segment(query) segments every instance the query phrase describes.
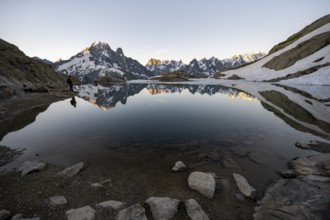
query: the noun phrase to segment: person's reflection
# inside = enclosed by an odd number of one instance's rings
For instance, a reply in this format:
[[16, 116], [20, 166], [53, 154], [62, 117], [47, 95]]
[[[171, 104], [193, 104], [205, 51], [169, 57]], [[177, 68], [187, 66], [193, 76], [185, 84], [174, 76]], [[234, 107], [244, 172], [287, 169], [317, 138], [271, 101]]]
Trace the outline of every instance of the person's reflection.
[[70, 100], [71, 105], [75, 107], [76, 108], [77, 101], [76, 103], [75, 97], [71, 97], [73, 98]]

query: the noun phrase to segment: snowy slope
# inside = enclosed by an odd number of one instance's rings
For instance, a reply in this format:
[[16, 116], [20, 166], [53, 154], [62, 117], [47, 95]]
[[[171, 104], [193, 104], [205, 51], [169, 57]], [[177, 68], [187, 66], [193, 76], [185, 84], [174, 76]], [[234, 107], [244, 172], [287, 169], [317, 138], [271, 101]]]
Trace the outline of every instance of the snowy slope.
[[[254, 81], [259, 81], [270, 80], [278, 78], [283, 77], [296, 73], [300, 71], [304, 71], [312, 67], [313, 67], [329, 63], [330, 61], [330, 45], [324, 47], [311, 55], [299, 60], [293, 65], [285, 69], [276, 71], [262, 66], [275, 57], [280, 55], [285, 52], [295, 47], [299, 44], [308, 40], [315, 36], [326, 32], [330, 32], [330, 23], [329, 23], [307, 34], [291, 44], [280, 50], [264, 58], [257, 62], [239, 69], [230, 71], [224, 72], [228, 78], [234, 74], [238, 76], [247, 80]], [[330, 79], [329, 66], [321, 68], [314, 72], [300, 77], [287, 80], [282, 80], [281, 83], [290, 84], [301, 84], [324, 85], [330, 85]], [[323, 57], [323, 59], [317, 62], [315, 61]]]

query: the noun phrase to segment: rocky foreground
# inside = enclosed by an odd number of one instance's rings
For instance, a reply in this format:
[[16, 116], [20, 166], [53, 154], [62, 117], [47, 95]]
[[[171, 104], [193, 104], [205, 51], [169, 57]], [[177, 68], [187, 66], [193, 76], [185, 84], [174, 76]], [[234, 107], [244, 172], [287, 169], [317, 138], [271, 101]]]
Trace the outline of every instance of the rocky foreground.
[[[204, 198], [212, 202], [217, 189], [223, 191], [226, 185], [215, 173], [196, 171], [181, 161], [177, 161], [168, 172], [178, 175], [189, 174], [186, 183], [191, 192], [191, 199], [181, 200], [172, 196], [151, 196], [143, 199], [140, 195], [138, 199], [132, 197], [132, 201], [126, 196], [127, 201], [111, 199], [111, 195], [115, 195], [111, 191], [113, 180], [104, 177], [101, 181], [93, 182], [91, 178], [83, 178], [84, 172], [88, 171], [89, 166], [87, 162], [81, 162], [63, 169], [41, 161], [26, 161], [13, 173], [4, 175], [0, 183], [1, 191], [5, 192], [4, 186], [10, 187], [12, 181], [24, 188], [25, 196], [30, 196], [31, 207], [42, 203], [40, 209], [32, 209], [29, 213], [29, 204], [19, 200], [6, 202], [12, 203], [23, 211], [24, 215], [19, 212], [5, 209], [0, 210], [0, 219], [31, 219], [35, 220], [45, 219], [45, 215], [40, 216], [38, 212], [43, 213], [48, 213], [46, 219], [66, 219], [73, 220], [84, 219], [88, 220], [97, 219], [139, 220], [150, 219], [189, 219], [196, 220], [219, 219], [209, 216], [212, 211], [205, 203], [199, 204], [204, 199], [195, 199], [193, 191], [197, 192]], [[257, 219], [327, 219], [330, 214], [330, 153], [315, 153], [310, 156], [297, 158], [289, 163], [289, 169], [281, 172], [282, 178], [272, 183], [266, 190], [263, 197], [256, 203], [254, 213], [252, 218]], [[236, 186], [227, 189], [237, 189], [241, 193], [236, 193], [237, 202], [248, 200], [255, 204], [256, 190], [245, 177], [237, 173], [232, 173], [232, 179]], [[93, 202], [87, 203], [78, 201], [86, 197], [93, 197]], [[73, 188], [79, 188], [80, 192], [79, 197], [72, 195]], [[236, 165], [230, 158], [232, 162], [225, 160], [227, 165]], [[96, 196], [101, 192], [107, 196], [103, 197]], [[1, 202], [1, 207], [6, 209], [6, 203]], [[32, 186], [28, 183], [32, 181], [38, 184]], [[217, 155], [209, 154], [211, 158]], [[222, 210], [225, 216], [227, 210]], [[241, 217], [246, 220], [246, 215]], [[10, 154], [13, 158], [16, 154]], [[26, 182], [30, 175], [31, 179]], [[132, 195], [136, 193], [132, 191]]]

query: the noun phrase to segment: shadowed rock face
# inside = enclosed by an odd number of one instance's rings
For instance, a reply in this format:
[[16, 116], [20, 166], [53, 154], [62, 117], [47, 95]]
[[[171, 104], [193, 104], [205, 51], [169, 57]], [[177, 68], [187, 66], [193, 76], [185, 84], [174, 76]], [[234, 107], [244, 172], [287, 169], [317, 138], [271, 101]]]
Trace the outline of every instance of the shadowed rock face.
[[307, 57], [330, 44], [330, 32], [325, 32], [325, 33], [317, 35], [312, 38], [297, 45], [296, 47], [289, 50], [273, 58], [265, 64], [264, 63], [263, 67], [271, 69], [276, 70], [276, 71], [285, 69], [293, 65], [298, 61], [306, 57]]
[[299, 123], [298, 123], [286, 116], [278, 110], [265, 103], [261, 103], [265, 108], [271, 111], [276, 115], [281, 118], [287, 123], [291, 126], [298, 130], [303, 131], [307, 131], [319, 136], [325, 137], [329, 137], [330, 131], [330, 124], [327, 122], [318, 119], [313, 115], [301, 106], [296, 103], [292, 101], [285, 95], [277, 91], [271, 90], [273, 91], [265, 91], [259, 92], [266, 100], [275, 105], [281, 109], [287, 114], [293, 117], [299, 121], [314, 125], [318, 127], [323, 131], [329, 135], [322, 134], [322, 133], [306, 127]]
[[0, 98], [6, 98], [10, 97], [15, 94], [23, 94], [23, 86], [31, 87], [39, 85], [48, 85], [52, 87], [64, 86], [65, 81], [59, 74], [54, 71], [51, 66], [40, 61], [28, 57], [14, 45], [11, 44], [1, 39], [0, 40]]

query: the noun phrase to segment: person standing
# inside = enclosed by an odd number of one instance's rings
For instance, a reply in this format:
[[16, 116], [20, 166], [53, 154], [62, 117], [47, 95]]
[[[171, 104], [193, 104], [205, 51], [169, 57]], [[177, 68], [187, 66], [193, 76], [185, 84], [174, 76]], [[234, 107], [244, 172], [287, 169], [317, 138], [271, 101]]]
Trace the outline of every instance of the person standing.
[[72, 76], [70, 76], [67, 78], [67, 82], [69, 86], [69, 91], [72, 92], [73, 92], [73, 83]]

